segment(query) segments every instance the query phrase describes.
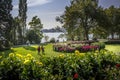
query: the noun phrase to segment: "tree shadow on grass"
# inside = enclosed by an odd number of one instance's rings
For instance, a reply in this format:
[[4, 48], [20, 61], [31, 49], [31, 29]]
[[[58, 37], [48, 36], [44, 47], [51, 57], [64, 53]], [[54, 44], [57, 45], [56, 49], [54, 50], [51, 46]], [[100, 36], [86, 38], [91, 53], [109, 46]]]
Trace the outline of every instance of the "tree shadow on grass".
[[22, 47], [27, 50], [34, 51], [36, 51], [36, 48], [35, 47], [27, 46]]

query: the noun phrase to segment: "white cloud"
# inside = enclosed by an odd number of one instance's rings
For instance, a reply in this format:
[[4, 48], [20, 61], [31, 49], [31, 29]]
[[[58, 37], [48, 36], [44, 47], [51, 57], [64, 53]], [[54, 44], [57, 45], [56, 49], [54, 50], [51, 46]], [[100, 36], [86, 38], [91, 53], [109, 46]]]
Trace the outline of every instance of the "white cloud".
[[[32, 7], [40, 5], [42, 5], [52, 2], [54, 0], [27, 0], [27, 5], [28, 7]], [[13, 9], [14, 7], [14, 9], [18, 9], [18, 5], [14, 5]]]
[[28, 0], [27, 4], [28, 2], [28, 7], [33, 7], [34, 6], [41, 5], [52, 2], [52, 0]]

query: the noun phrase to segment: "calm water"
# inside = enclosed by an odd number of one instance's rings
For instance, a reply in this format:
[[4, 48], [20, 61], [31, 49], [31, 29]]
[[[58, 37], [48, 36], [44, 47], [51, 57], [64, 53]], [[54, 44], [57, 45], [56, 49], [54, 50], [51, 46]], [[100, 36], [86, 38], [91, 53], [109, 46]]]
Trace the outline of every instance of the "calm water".
[[[44, 36], [49, 36], [48, 42], [51, 38], [55, 38], [55, 40], [58, 40], [58, 36], [61, 34], [65, 34], [61, 32], [56, 32], [54, 33], [43, 33]], [[65, 42], [66, 40], [65, 36], [64, 38], [59, 38], [59, 40], [61, 43], [64, 39]], [[44, 43], [45, 41], [44, 37], [43, 37], [41, 42]]]
[[[58, 40], [58, 36], [61, 34], [65, 34], [62, 32], [56, 32], [52, 33], [43, 33], [44, 36], [49, 36], [48, 42], [51, 38], [55, 38], [55, 40]], [[63, 42], [63, 40], [66, 41], [66, 40], [65, 36], [64, 38], [59, 38], [59, 42]], [[93, 34], [89, 34], [89, 40], [92, 40], [93, 36]], [[45, 41], [44, 37], [43, 37], [41, 42], [44, 43]], [[116, 35], [113, 36], [116, 38], [118, 38], [118, 36]], [[107, 37], [110, 38], [111, 38], [111, 34], [110, 36]]]

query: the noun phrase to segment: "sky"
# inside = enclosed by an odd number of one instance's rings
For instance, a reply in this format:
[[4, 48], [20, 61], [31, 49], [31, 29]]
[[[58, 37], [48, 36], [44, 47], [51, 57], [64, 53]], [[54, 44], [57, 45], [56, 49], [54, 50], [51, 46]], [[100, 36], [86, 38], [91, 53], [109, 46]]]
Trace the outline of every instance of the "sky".
[[[70, 4], [70, 0], [27, 0], [27, 4], [28, 8], [27, 13], [27, 24], [30, 22], [33, 16], [38, 16], [40, 18], [43, 25], [43, 28], [46, 29], [54, 28], [58, 26], [60, 26], [61, 28], [62, 24], [61, 24], [55, 20], [56, 16], [59, 16], [63, 14], [65, 10], [65, 6], [69, 6]], [[120, 7], [120, 0], [99, 0], [99, 5], [106, 8], [112, 5], [115, 5], [116, 7]], [[18, 14], [18, 6], [19, 0], [13, 0], [13, 7], [12, 14], [15, 18]], [[28, 27], [30, 26], [28, 25], [27, 25]]]

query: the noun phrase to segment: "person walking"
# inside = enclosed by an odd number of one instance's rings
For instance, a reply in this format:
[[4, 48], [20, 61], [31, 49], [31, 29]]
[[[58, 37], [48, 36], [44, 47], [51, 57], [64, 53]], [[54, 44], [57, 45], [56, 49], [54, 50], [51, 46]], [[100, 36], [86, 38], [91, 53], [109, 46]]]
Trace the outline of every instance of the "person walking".
[[44, 54], [45, 51], [43, 46], [41, 46], [42, 53]]
[[40, 54], [40, 49], [41, 49], [39, 45], [37, 49], [38, 50], [38, 54]]

